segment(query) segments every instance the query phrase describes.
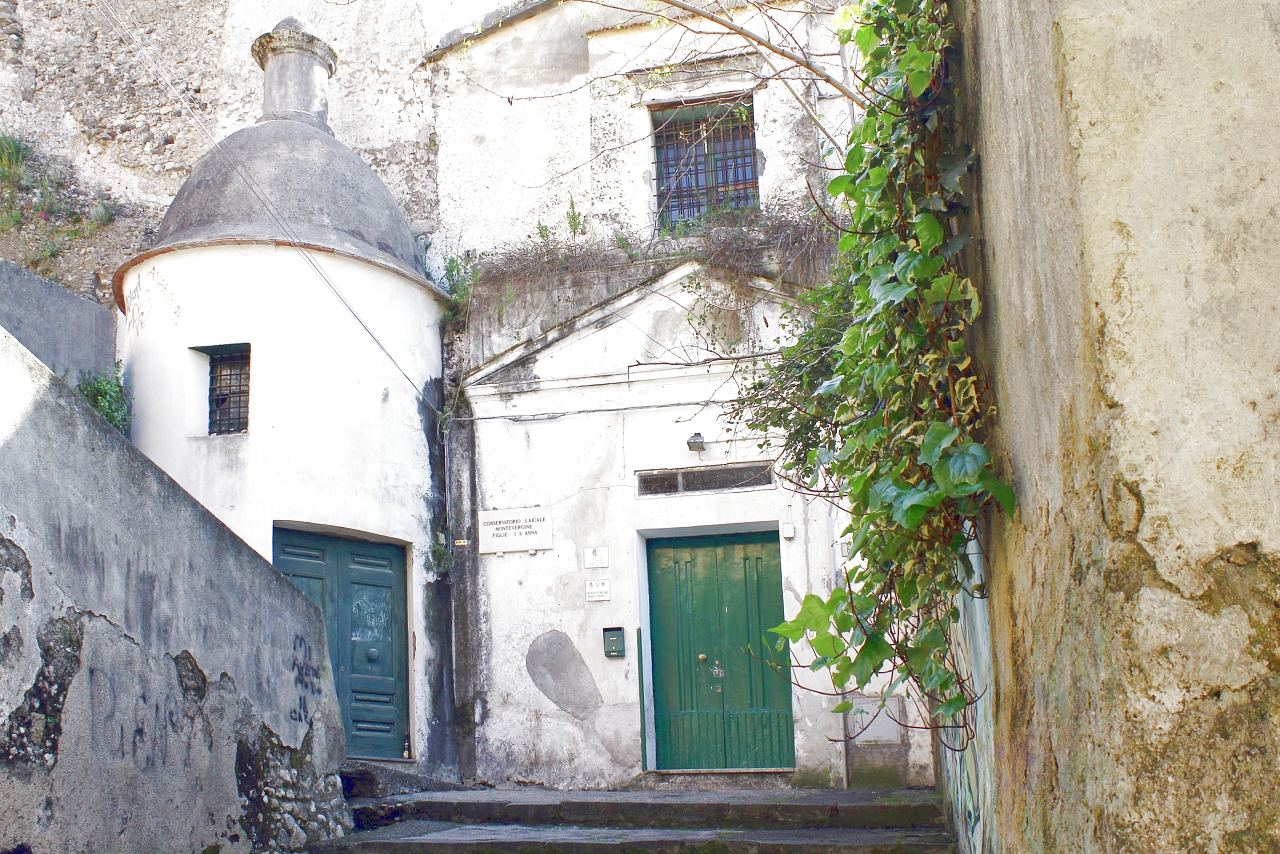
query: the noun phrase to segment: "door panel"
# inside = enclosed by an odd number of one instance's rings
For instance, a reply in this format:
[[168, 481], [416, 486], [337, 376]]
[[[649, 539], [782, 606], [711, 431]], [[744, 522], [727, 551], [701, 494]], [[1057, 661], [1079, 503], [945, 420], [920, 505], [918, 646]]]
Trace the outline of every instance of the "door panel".
[[785, 662], [789, 652], [776, 653], [761, 640], [768, 628], [783, 621], [779, 550], [776, 533], [651, 540], [648, 544], [656, 733], [659, 769], [772, 768], [794, 766], [794, 744], [790, 684], [759, 659], [772, 655]]
[[404, 550], [400, 547], [352, 540], [304, 532], [275, 529], [275, 565], [316, 604], [323, 602], [332, 668], [346, 730], [348, 755], [378, 758], [401, 758], [408, 730], [408, 680], [406, 591]]

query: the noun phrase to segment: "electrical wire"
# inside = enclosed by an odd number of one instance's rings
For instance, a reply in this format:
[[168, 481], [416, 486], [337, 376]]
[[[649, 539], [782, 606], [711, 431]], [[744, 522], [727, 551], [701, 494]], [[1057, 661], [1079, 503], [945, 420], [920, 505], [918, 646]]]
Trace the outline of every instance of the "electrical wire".
[[134, 54], [146, 67], [154, 82], [163, 87], [172, 99], [183, 107], [203, 135], [212, 143], [212, 151], [225, 158], [272, 220], [285, 236], [285, 242], [294, 249], [409, 384], [418, 402], [426, 406], [439, 418], [443, 414], [425, 396], [413, 380], [325, 272], [307, 248], [303, 246], [293, 230], [275, 208], [244, 164], [215, 137], [190, 103], [137, 37], [134, 31], [136, 25], [127, 9], [122, 10], [116, 0], [99, 0], [100, 5], [107, 9], [106, 21], [128, 45]]

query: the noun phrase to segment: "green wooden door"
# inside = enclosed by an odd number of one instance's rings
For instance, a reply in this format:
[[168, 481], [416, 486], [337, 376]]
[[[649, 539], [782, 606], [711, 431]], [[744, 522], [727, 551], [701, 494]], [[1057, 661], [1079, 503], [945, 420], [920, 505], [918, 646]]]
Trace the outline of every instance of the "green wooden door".
[[767, 629], [783, 621], [779, 544], [776, 533], [649, 540], [648, 553], [657, 764], [658, 769], [790, 768], [794, 766], [794, 740], [790, 684], [758, 658], [768, 655], [786, 663], [790, 651], [774, 652], [775, 635], [765, 638]]
[[369, 758], [401, 758], [406, 749], [408, 728], [408, 683], [405, 554], [402, 547], [277, 528], [274, 533], [274, 565], [324, 611], [330, 659], [342, 712], [349, 756]]

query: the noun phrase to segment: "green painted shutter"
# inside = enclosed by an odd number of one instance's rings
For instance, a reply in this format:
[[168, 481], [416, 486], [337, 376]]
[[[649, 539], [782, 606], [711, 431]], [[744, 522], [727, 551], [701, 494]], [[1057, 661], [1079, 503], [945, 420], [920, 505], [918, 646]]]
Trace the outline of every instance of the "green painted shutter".
[[402, 758], [408, 731], [408, 680], [405, 554], [401, 547], [276, 528], [274, 540], [274, 565], [324, 611], [330, 658], [346, 732], [348, 754], [355, 757]]
[[779, 547], [776, 534], [750, 534], [713, 537], [650, 540], [648, 545], [656, 734], [659, 769], [788, 768], [795, 766], [790, 684], [760, 659], [772, 655], [785, 662], [788, 651], [774, 652], [765, 631], [783, 620]]

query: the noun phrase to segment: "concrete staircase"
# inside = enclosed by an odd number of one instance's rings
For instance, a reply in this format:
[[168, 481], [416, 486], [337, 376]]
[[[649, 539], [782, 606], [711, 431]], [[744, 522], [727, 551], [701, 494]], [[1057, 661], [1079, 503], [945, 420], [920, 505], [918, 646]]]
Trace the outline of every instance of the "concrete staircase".
[[939, 798], [928, 791], [752, 790], [683, 791], [563, 792], [537, 789], [428, 792], [352, 801], [358, 833], [311, 848], [311, 854], [464, 854], [471, 852], [570, 854], [924, 854], [955, 854], [954, 836], [946, 829]]

